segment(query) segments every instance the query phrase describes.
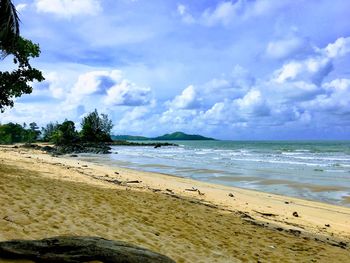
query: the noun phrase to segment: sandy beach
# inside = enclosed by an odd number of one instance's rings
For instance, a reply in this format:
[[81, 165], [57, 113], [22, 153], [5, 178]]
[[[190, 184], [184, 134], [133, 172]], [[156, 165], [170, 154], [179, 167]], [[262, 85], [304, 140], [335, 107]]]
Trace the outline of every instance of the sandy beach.
[[0, 241], [15, 239], [36, 239], [62, 235], [89, 236], [96, 236], [129, 242], [169, 256], [177, 262], [346, 262], [350, 257], [350, 208], [237, 188], [221, 186], [168, 175], [144, 172], [95, 164], [67, 156], [53, 157], [40, 151], [9, 146], [0, 146], [0, 203], [2, 207], [0, 211]]

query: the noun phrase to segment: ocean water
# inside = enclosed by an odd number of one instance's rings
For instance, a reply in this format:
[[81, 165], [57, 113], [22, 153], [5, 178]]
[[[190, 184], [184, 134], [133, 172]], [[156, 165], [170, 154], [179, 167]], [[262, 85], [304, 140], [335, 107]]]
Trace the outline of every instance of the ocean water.
[[313, 200], [346, 206], [350, 207], [350, 141], [314, 141], [308, 142], [276, 141], [175, 141], [180, 147], [163, 147], [155, 149], [151, 147], [135, 147], [117, 146], [113, 147], [113, 154], [107, 155], [83, 155], [79, 157], [89, 161], [153, 172], [157, 172], [191, 178], [196, 180], [262, 191]]

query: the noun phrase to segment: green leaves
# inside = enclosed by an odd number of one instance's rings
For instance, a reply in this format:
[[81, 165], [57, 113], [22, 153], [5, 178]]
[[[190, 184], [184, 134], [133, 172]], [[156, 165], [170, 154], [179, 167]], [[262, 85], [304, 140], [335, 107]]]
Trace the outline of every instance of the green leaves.
[[17, 39], [19, 36], [19, 24], [20, 20], [14, 5], [10, 0], [0, 0], [0, 48], [4, 53], [8, 52], [8, 50], [16, 45]]
[[40, 56], [40, 49], [38, 44], [34, 44], [32, 41], [22, 38], [19, 34], [19, 19], [15, 7], [10, 0], [0, 0], [0, 47], [3, 57], [10, 55], [13, 55], [13, 63], [19, 66], [16, 70], [10, 71], [0, 72], [0, 111], [3, 112], [6, 107], [13, 107], [14, 104], [13, 99], [22, 95], [23, 94], [28, 94], [32, 92], [32, 88], [28, 83], [35, 81], [43, 81], [44, 78], [40, 70], [31, 67], [29, 62], [30, 58], [34, 58]]
[[92, 112], [83, 119], [81, 125], [82, 126], [81, 137], [83, 141], [92, 142], [110, 142], [111, 140], [110, 134], [111, 130], [113, 127], [112, 121], [108, 119], [108, 115], [102, 114], [101, 113], [101, 118], [99, 115], [96, 109]]
[[17, 43], [14, 47], [10, 47], [7, 51], [14, 55], [14, 63], [18, 64], [18, 68], [10, 72], [6, 71], [4, 72], [0, 72], [0, 111], [3, 112], [5, 106], [14, 107], [13, 98], [18, 97], [24, 94], [30, 94], [32, 91], [32, 87], [27, 83], [35, 81], [43, 81], [44, 79], [42, 72], [35, 68], [32, 68], [29, 62], [30, 58], [38, 57], [40, 53], [40, 49], [38, 45], [33, 43], [29, 40], [19, 37], [18, 36]]

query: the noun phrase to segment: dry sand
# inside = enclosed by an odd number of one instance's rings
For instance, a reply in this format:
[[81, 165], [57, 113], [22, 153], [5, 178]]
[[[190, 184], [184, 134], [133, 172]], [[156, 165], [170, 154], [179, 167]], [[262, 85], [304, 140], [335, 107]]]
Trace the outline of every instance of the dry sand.
[[[2, 146], [0, 152], [0, 241], [15, 239], [36, 239], [61, 235], [73, 235], [96, 236], [129, 242], [164, 254], [179, 262], [350, 262], [350, 208], [343, 207], [253, 191], [204, 183], [177, 177], [104, 166], [83, 162], [75, 158], [61, 157], [52, 157], [39, 151]], [[140, 183], [125, 183], [134, 180], [143, 181]], [[292, 216], [293, 212], [298, 212], [298, 217]], [[200, 191], [187, 191], [194, 188]]]

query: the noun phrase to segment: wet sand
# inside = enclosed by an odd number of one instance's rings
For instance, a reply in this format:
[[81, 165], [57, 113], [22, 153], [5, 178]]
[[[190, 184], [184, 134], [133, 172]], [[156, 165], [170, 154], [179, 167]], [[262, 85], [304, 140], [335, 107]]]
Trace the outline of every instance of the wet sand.
[[[0, 240], [45, 238], [60, 235], [82, 235], [97, 236], [129, 242], [164, 254], [179, 262], [258, 262], [345, 262], [350, 258], [350, 209], [316, 202], [199, 182], [182, 178], [93, 164], [66, 157], [52, 157], [38, 151], [16, 148], [0, 147], [0, 228]], [[298, 213], [298, 217], [293, 216], [294, 211]]]

